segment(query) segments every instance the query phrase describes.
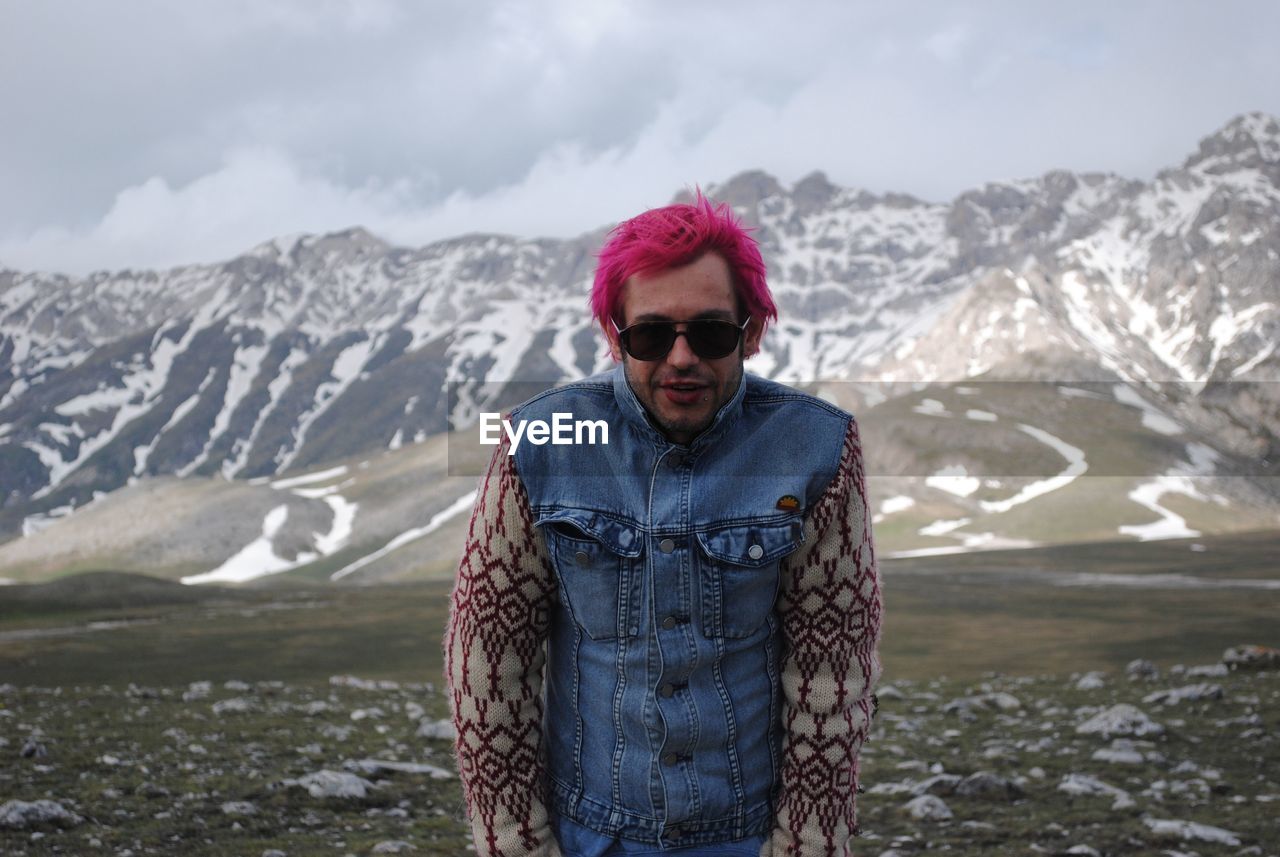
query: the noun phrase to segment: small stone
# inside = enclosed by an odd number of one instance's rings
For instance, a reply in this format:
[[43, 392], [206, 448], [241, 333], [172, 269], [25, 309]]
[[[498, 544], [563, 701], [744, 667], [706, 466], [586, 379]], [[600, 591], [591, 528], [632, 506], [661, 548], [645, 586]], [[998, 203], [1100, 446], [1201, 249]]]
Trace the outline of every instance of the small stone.
[[1133, 742], [1126, 739], [1114, 739], [1110, 747], [1097, 750], [1092, 755], [1092, 760], [1105, 761], [1118, 764], [1141, 764], [1144, 760], [1143, 754], [1137, 750]]
[[258, 811], [256, 805], [248, 801], [229, 801], [221, 804], [221, 810], [225, 815], [242, 816], [247, 816], [256, 815]]
[[52, 825], [60, 827], [68, 827], [80, 824], [84, 819], [68, 810], [61, 803], [48, 799], [41, 799], [31, 802], [16, 800], [9, 800], [0, 806], [0, 828], [23, 829], [46, 825]]
[[257, 704], [251, 699], [244, 697], [234, 697], [214, 703], [211, 708], [214, 714], [220, 715], [230, 713], [245, 713], [257, 710]]
[[1133, 807], [1135, 802], [1128, 792], [1105, 783], [1089, 775], [1072, 773], [1065, 775], [1058, 786], [1058, 790], [1072, 795], [1101, 795], [1113, 797], [1112, 810], [1119, 810]]
[[925, 794], [912, 799], [902, 807], [913, 819], [927, 821], [940, 821], [949, 820], [953, 817], [953, 813], [941, 798], [930, 794]]
[[372, 782], [349, 773], [333, 771], [327, 769], [300, 777], [295, 783], [306, 788], [313, 798], [364, 798], [368, 790], [377, 788]]
[[417, 737], [432, 740], [441, 740], [452, 741], [456, 740], [457, 734], [452, 723], [448, 718], [434, 721], [423, 720], [420, 724], [416, 734]]
[[1159, 691], [1149, 694], [1143, 698], [1143, 703], [1154, 704], [1171, 705], [1186, 701], [1222, 700], [1224, 696], [1224, 692], [1221, 686], [1216, 684], [1202, 683]]
[[1132, 736], [1158, 735], [1164, 733], [1164, 726], [1150, 719], [1142, 710], [1127, 704], [1118, 704], [1100, 712], [1084, 723], [1076, 727], [1077, 734], [1098, 734], [1108, 737], [1113, 735]]
[[1024, 791], [1008, 779], [987, 771], [978, 771], [966, 777], [955, 786], [955, 793], [962, 796], [974, 796], [1004, 799], [1013, 799], [1022, 795]]
[[1153, 679], [1159, 676], [1159, 668], [1151, 661], [1144, 659], [1135, 659], [1126, 665], [1126, 673], [1131, 680], [1140, 679]]
[[370, 853], [375, 854], [395, 854], [417, 850], [415, 846], [405, 841], [399, 840], [388, 840], [377, 843], [372, 849]]
[[912, 786], [912, 792], [917, 795], [931, 794], [936, 795], [951, 795], [961, 780], [960, 776], [952, 774], [939, 773]]
[[1187, 670], [1186, 676], [1190, 678], [1203, 677], [1222, 677], [1228, 675], [1230, 671], [1228, 667], [1225, 663], [1217, 663], [1217, 664], [1197, 666]]
[[1238, 834], [1224, 829], [1199, 823], [1180, 820], [1171, 820], [1144, 818], [1143, 822], [1157, 836], [1186, 840], [1196, 840], [1234, 846], [1241, 844]]
[[23, 758], [47, 758], [48, 752], [44, 744], [38, 742], [32, 738], [28, 738], [21, 749], [19, 754]]
[[1242, 645], [1227, 649], [1222, 658], [1223, 663], [1233, 670], [1241, 669], [1262, 670], [1280, 669], [1280, 649], [1257, 645]]
[[1087, 673], [1076, 682], [1075, 687], [1078, 690], [1092, 690], [1099, 689], [1105, 686], [1104, 673], [1096, 671], [1092, 671]]
[[183, 702], [188, 702], [206, 698], [210, 693], [212, 689], [212, 683], [209, 681], [198, 681], [190, 684], [182, 696]]

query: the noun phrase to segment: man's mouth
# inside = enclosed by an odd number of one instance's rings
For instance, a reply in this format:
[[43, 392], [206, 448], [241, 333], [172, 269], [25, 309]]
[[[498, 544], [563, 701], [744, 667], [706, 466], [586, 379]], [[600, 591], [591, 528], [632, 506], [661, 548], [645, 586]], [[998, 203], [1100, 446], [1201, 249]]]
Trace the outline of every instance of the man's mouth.
[[704, 392], [709, 386], [703, 383], [684, 381], [675, 381], [673, 382], [666, 382], [660, 385], [669, 401], [676, 404], [687, 405], [698, 403], [702, 398]]

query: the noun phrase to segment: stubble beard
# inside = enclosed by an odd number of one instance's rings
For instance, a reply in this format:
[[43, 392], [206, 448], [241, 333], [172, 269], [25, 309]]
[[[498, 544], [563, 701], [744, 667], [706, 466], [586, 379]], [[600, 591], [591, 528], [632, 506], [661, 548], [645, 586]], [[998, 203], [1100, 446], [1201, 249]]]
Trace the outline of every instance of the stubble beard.
[[741, 383], [744, 369], [741, 359], [724, 389], [716, 385], [716, 380], [712, 380], [711, 393], [717, 400], [702, 416], [671, 419], [664, 417], [659, 407], [657, 397], [662, 395], [660, 387], [650, 386], [656, 379], [651, 375], [647, 384], [634, 377], [632, 370], [633, 359], [624, 354], [623, 359], [625, 377], [632, 390], [640, 400], [651, 421], [671, 440], [674, 434], [688, 434], [691, 440], [710, 426], [719, 410], [734, 394]]

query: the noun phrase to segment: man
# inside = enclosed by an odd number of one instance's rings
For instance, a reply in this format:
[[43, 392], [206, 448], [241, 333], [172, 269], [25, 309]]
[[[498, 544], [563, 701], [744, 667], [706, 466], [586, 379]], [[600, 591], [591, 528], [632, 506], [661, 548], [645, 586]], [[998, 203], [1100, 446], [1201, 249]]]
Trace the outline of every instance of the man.
[[715, 207], [699, 193], [696, 202], [649, 211], [617, 226], [599, 257], [591, 304], [619, 368], [538, 395], [510, 413], [512, 423], [564, 414], [609, 424], [608, 444], [499, 446], [481, 482], [453, 597], [445, 650], [459, 763], [478, 855], [517, 855], [842, 855], [857, 832], [858, 754], [873, 715], [882, 604], [857, 426], [851, 415], [820, 399], [743, 372], [743, 360], [757, 352], [768, 321], [777, 317], [757, 246], [726, 206]]

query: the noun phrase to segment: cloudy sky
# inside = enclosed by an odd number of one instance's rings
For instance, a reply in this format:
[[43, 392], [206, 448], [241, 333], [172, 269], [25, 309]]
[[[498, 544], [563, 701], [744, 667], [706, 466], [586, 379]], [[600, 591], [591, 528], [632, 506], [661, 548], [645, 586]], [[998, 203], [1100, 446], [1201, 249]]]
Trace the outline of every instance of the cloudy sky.
[[719, 183], [744, 169], [763, 168], [788, 184], [819, 168], [838, 184], [943, 201], [987, 181], [1037, 175], [1054, 168], [1108, 171], [1142, 179], [1182, 161], [1202, 138], [1239, 113], [1256, 109], [1280, 115], [1280, 3], [1269, 1], [1130, 0], [1126, 2], [761, 2], [386, 0], [0, 0], [0, 267], [85, 272], [97, 268], [154, 267], [227, 258], [273, 236], [363, 225], [395, 242], [415, 245], [474, 230], [533, 236], [572, 236], [667, 202], [681, 187]]

